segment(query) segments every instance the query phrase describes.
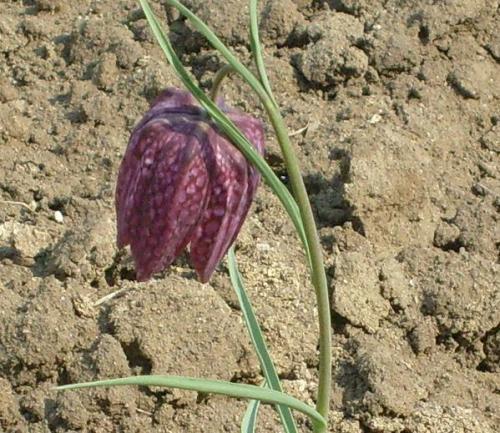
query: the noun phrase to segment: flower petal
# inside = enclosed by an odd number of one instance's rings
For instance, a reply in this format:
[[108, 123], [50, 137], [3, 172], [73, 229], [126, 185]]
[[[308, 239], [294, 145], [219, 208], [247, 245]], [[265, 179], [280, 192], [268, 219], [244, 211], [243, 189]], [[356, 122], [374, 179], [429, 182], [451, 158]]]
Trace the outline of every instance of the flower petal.
[[[134, 130], [129, 141], [125, 154], [120, 167], [115, 194], [115, 205], [118, 217], [118, 236], [117, 243], [119, 248], [130, 244], [129, 232], [127, 225], [127, 211], [122, 209], [125, 205], [125, 199], [132, 194], [131, 188], [136, 187], [140, 173], [138, 166], [148, 146], [155, 141], [161, 148], [161, 125], [148, 123], [155, 119], [162, 119], [166, 122], [168, 118], [178, 121], [177, 125], [173, 122], [169, 123], [181, 129], [186, 129], [186, 133], [193, 128], [192, 121], [187, 124], [174, 114], [185, 114], [189, 117], [195, 117], [200, 114], [201, 110], [190, 93], [186, 91], [171, 87], [166, 89], [159, 94]], [[148, 134], [152, 137], [150, 141], [143, 138]], [[150, 152], [153, 156], [156, 152], [153, 147]], [[148, 125], [150, 130], [146, 132], [145, 126]], [[127, 209], [132, 205], [129, 201]], [[157, 138], [153, 137], [156, 133]]]
[[[234, 122], [261, 155], [264, 155], [264, 131], [262, 123], [260, 120], [238, 112], [233, 110], [228, 113], [228, 117]], [[242, 201], [242, 206], [240, 210], [242, 216], [231, 240], [230, 241], [229, 246], [234, 242], [245, 220], [255, 195], [260, 179], [260, 172], [251, 163], [247, 161], [248, 177], [248, 187], [245, 195]]]
[[259, 154], [263, 155], [265, 146], [264, 143], [264, 133], [263, 126], [262, 122], [258, 119], [250, 116], [246, 114], [240, 112], [234, 109], [225, 110], [227, 115], [244, 134], [246, 137], [254, 146], [259, 153]]
[[206, 140], [206, 133], [199, 129], [199, 123], [183, 117], [181, 122], [176, 115], [152, 120], [134, 133], [132, 140], [137, 141], [129, 146], [120, 174], [124, 185], [117, 190], [118, 235], [119, 245], [130, 244], [136, 267], [138, 280], [143, 281], [170, 264], [189, 241], [207, 202], [208, 176], [207, 169], [201, 153], [201, 141]]
[[[244, 114], [242, 114], [235, 110], [228, 111], [228, 116], [243, 133], [246, 137], [253, 145], [260, 155], [264, 156], [264, 129], [261, 121], [257, 119]], [[259, 183], [260, 181], [260, 175], [258, 169], [254, 167], [251, 163], [247, 162], [249, 175], [248, 206], [249, 207], [252, 201]]]
[[186, 107], [193, 107], [200, 109], [193, 96], [187, 91], [178, 89], [173, 87], [169, 87], [162, 91], [152, 102], [150, 110], [155, 108], [164, 109], [172, 109], [178, 111], [182, 111]]
[[185, 114], [195, 116], [202, 116], [203, 112], [202, 108], [197, 103], [193, 97], [189, 92], [171, 87], [164, 90], [155, 98], [150, 107], [136, 127], [135, 131], [140, 129], [152, 119], [165, 118], [169, 118], [174, 113]]
[[[236, 238], [250, 207], [259, 179], [258, 172], [228, 140], [214, 129], [208, 134], [215, 162], [214, 166], [210, 170], [210, 199], [201, 219], [190, 245], [190, 253], [191, 261], [197, 272], [202, 282], [207, 282], [220, 261]], [[232, 112], [230, 116], [236, 124], [261, 153], [263, 152], [264, 138], [262, 125], [258, 120]]]

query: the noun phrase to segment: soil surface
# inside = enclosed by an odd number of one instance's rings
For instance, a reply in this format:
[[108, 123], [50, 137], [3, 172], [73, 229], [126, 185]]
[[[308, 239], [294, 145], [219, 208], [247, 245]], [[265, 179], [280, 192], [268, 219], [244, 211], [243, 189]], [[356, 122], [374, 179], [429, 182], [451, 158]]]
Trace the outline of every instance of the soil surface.
[[[417, 1], [383, 0], [262, 0], [262, 36], [271, 82], [298, 153], [320, 230], [332, 296], [334, 361], [331, 433], [492, 433], [500, 431], [500, 163], [500, 18], [497, 0]], [[198, 283], [186, 257], [148, 283], [137, 283], [129, 251], [117, 251], [114, 205], [115, 178], [131, 130], [162, 87], [180, 85], [165, 62], [136, 1], [2, 0], [0, 10], [0, 432], [238, 432], [245, 405], [243, 401], [157, 388], [116, 388], [54, 393], [53, 385], [138, 374], [181, 374], [256, 384], [262, 380], [224, 262], [208, 285]], [[286, 390], [313, 404], [317, 381], [317, 312], [300, 245], [277, 199], [262, 186], [236, 244], [242, 273]], [[155, 1], [155, 10], [167, 26], [181, 58], [206, 90], [223, 61], [175, 11]], [[246, 0], [185, 0], [245, 62], [250, 63]], [[237, 79], [226, 81], [224, 93], [228, 103], [264, 118], [260, 105], [242, 82]], [[278, 146], [267, 126], [267, 159], [286, 184], [286, 175]], [[281, 432], [275, 412], [268, 405], [261, 411], [258, 432]], [[311, 431], [306, 419], [297, 415], [301, 432]]]

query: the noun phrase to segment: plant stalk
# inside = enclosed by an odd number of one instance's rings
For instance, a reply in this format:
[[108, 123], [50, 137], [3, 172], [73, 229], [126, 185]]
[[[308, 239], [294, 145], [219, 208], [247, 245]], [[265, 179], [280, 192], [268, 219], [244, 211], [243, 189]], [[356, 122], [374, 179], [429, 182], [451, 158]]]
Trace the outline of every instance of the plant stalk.
[[[312, 282], [315, 289], [318, 309], [319, 333], [319, 349], [320, 353], [319, 364], [319, 380], [316, 407], [317, 411], [328, 421], [328, 415], [331, 387], [331, 365], [332, 361], [331, 346], [331, 321], [329, 296], [321, 246], [312, 209], [300, 170], [298, 160], [291, 144], [283, 119], [270, 98], [265, 98], [263, 102], [272, 124], [282, 151], [294, 197], [299, 207], [310, 249]], [[314, 433], [321, 433], [317, 429]]]
[[[310, 247], [312, 283], [315, 289], [318, 308], [318, 319], [320, 331], [319, 342], [320, 355], [319, 364], [319, 382], [316, 409], [326, 420], [328, 414], [331, 385], [331, 324], [329, 296], [323, 260], [322, 251], [312, 210], [300, 170], [298, 161], [289, 138], [288, 131], [274, 101], [269, 94], [258, 94], [271, 121], [283, 154], [294, 196], [299, 208], [303, 222], [307, 240]], [[211, 99], [215, 100], [225, 77], [235, 71], [232, 65], [225, 65], [215, 74], [210, 94]], [[314, 433], [321, 433], [319, 430]]]
[[322, 251], [313, 214], [307, 192], [300, 171], [300, 167], [286, 128], [270, 86], [265, 67], [259, 36], [258, 9], [258, 0], [250, 0], [249, 4], [250, 20], [250, 41], [253, 55], [262, 87], [267, 95], [267, 99], [259, 89], [254, 88], [264, 105], [273, 125], [284, 157], [294, 196], [299, 208], [305, 230], [305, 234], [309, 248], [308, 258], [312, 276], [312, 281], [315, 288], [318, 308], [320, 338], [319, 385], [317, 403], [317, 410], [327, 419], [329, 406], [331, 382], [331, 328], [330, 307], [327, 283], [322, 255]]
[[[313, 284], [315, 291], [318, 308], [319, 336], [319, 380], [316, 407], [317, 411], [327, 420], [331, 388], [331, 365], [332, 361], [331, 348], [331, 328], [330, 305], [328, 289], [323, 260], [322, 251], [312, 210], [297, 158], [289, 138], [288, 132], [278, 107], [269, 90], [268, 92], [256, 92], [261, 100], [271, 121], [284, 158], [294, 197], [298, 205], [303, 222], [306, 236], [310, 249], [310, 264]], [[225, 77], [235, 71], [233, 65], [227, 64], [215, 74], [210, 94], [211, 99], [215, 100]], [[319, 430], [314, 433], [321, 433]]]
[[229, 75], [234, 72], [234, 68], [230, 65], [226, 64], [217, 71], [213, 79], [212, 86], [210, 90], [210, 94], [209, 95], [211, 100], [215, 103], [217, 103], [216, 99], [218, 94], [220, 91], [223, 80]]

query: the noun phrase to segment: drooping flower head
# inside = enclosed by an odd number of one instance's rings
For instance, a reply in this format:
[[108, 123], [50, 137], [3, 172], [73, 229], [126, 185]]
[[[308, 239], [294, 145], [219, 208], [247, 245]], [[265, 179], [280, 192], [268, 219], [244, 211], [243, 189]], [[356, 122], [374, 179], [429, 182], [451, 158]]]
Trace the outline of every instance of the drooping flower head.
[[[259, 182], [259, 173], [217, 128], [189, 92], [169, 87], [159, 95], [143, 118], [133, 131], [119, 171], [116, 192], [118, 243], [119, 248], [129, 245], [136, 265], [137, 279], [143, 281], [170, 265], [189, 244], [191, 262], [202, 282], [207, 282], [217, 266], [235, 239], [248, 212]], [[262, 155], [264, 150], [264, 136], [262, 124], [259, 120], [231, 109], [221, 102], [219, 106], [238, 127]]]

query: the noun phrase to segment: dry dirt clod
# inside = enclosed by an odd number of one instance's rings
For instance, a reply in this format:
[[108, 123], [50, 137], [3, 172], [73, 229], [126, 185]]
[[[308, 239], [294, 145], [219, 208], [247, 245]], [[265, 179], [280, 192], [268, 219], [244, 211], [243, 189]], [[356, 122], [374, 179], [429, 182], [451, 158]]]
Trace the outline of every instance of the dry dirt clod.
[[261, 24], [261, 28], [262, 36], [264, 41], [268, 40], [279, 45], [284, 45], [293, 33], [296, 27], [304, 24], [304, 18], [298, 11], [294, 3], [290, 0], [272, 0], [265, 3], [265, 7], [262, 13]]
[[307, 31], [309, 38], [312, 42], [306, 47], [305, 51], [298, 56], [298, 68], [307, 80], [312, 83], [323, 86], [332, 85], [353, 77], [360, 77], [366, 72], [368, 65], [368, 60], [364, 52], [356, 46], [360, 41], [363, 35], [363, 25], [355, 18], [346, 14], [340, 13], [336, 14], [326, 14], [308, 26]]

